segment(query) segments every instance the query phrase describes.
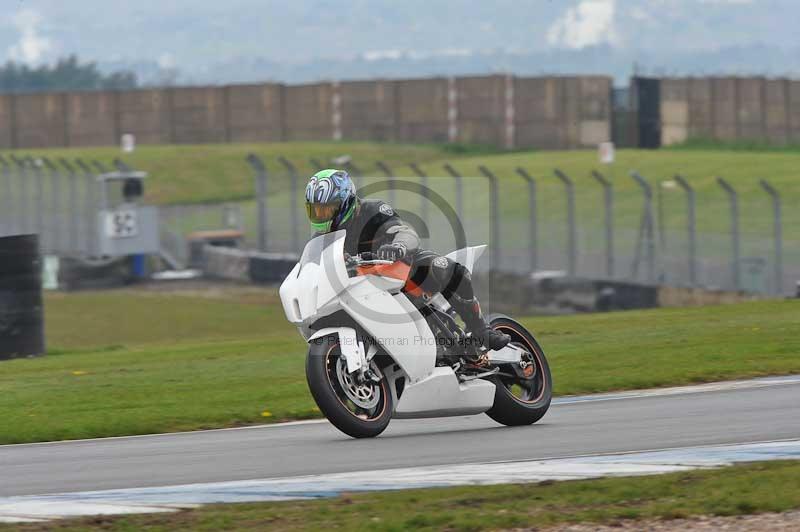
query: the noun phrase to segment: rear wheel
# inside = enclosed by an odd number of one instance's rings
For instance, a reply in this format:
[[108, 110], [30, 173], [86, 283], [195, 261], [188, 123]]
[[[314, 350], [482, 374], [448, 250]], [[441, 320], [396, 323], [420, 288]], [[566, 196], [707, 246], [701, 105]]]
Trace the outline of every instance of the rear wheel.
[[360, 381], [353, 375], [348, 373], [345, 359], [341, 352], [337, 335], [332, 335], [314, 341], [310, 344], [306, 364], [306, 375], [310, 391], [320, 410], [331, 423], [341, 431], [355, 438], [375, 437], [385, 430], [391, 418], [392, 412], [392, 400], [387, 381], [373, 364], [372, 371], [381, 376], [379, 383], [369, 379]]
[[495, 376], [491, 378], [496, 385], [495, 399], [492, 408], [485, 413], [500, 424], [511, 426], [526, 425], [534, 423], [543, 417], [548, 410], [552, 397], [552, 380], [548, 363], [542, 349], [531, 334], [519, 323], [506, 316], [496, 315], [489, 320], [493, 328], [511, 336], [511, 343], [531, 354], [521, 370], [521, 375], [509, 376]]

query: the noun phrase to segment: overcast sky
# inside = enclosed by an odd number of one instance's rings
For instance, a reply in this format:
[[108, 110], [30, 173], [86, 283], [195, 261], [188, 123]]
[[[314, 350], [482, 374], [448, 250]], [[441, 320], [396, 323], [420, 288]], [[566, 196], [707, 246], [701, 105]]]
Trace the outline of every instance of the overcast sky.
[[618, 50], [673, 51], [711, 50], [725, 47], [761, 44], [787, 49], [800, 48], [800, 0], [403, 0], [0, 0], [0, 57], [35, 64], [74, 52], [86, 60], [135, 62], [151, 60], [164, 66], [179, 65], [184, 69], [203, 68], [220, 61], [258, 58], [281, 63], [305, 62], [316, 59], [416, 57], [478, 54], [490, 51], [526, 53], [568, 49], [575, 50], [606, 44]]

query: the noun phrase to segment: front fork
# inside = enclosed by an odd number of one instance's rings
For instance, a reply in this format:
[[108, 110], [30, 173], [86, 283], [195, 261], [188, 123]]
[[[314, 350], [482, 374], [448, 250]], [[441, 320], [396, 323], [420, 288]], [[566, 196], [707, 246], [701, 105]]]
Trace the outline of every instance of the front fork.
[[356, 330], [351, 327], [332, 327], [319, 330], [308, 339], [309, 342], [333, 335], [337, 335], [341, 353], [347, 363], [347, 372], [354, 375], [359, 382], [369, 380], [380, 382], [381, 378], [379, 371], [370, 363], [378, 350], [374, 343], [365, 346], [363, 341], [359, 339]]

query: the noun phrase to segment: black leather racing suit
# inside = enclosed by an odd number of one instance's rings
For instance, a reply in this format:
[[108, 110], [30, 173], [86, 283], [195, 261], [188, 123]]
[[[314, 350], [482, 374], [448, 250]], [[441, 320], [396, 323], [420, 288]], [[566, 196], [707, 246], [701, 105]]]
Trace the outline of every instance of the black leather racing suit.
[[344, 248], [346, 253], [353, 255], [366, 252], [377, 253], [381, 246], [388, 244], [401, 244], [407, 252], [403, 260], [412, 266], [410, 277], [413, 282], [429, 292], [442, 294], [461, 317], [474, 336], [484, 341], [488, 349], [498, 349], [510, 341], [510, 337], [490, 328], [483, 317], [473, 289], [470, 272], [461, 264], [437, 253], [420, 248], [420, 240], [413, 228], [403, 222], [390, 205], [382, 201], [373, 199], [359, 199], [354, 215], [337, 229], [347, 229]]

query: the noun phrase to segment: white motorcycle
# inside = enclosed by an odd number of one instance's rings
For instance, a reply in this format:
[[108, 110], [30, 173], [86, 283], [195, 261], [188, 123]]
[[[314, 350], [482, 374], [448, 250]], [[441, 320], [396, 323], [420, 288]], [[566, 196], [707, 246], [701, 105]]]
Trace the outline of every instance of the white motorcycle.
[[[545, 355], [532, 334], [517, 322], [503, 315], [489, 316], [491, 326], [511, 336], [512, 342], [498, 351], [487, 351], [457, 324], [454, 312], [441, 294], [428, 294], [408, 279], [410, 267], [407, 263], [376, 260], [369, 254], [346, 256], [344, 252], [345, 234], [343, 230], [315, 237], [308, 242], [299, 261], [280, 287], [280, 296], [287, 319], [296, 326], [309, 344], [306, 373], [309, 388], [321, 412], [341, 431], [355, 438], [378, 436], [393, 418], [415, 418], [477, 414], [484, 412], [497, 422], [508, 426], [533, 424], [548, 411], [552, 394], [552, 380]], [[487, 246], [465, 248], [447, 255], [470, 270]]]

